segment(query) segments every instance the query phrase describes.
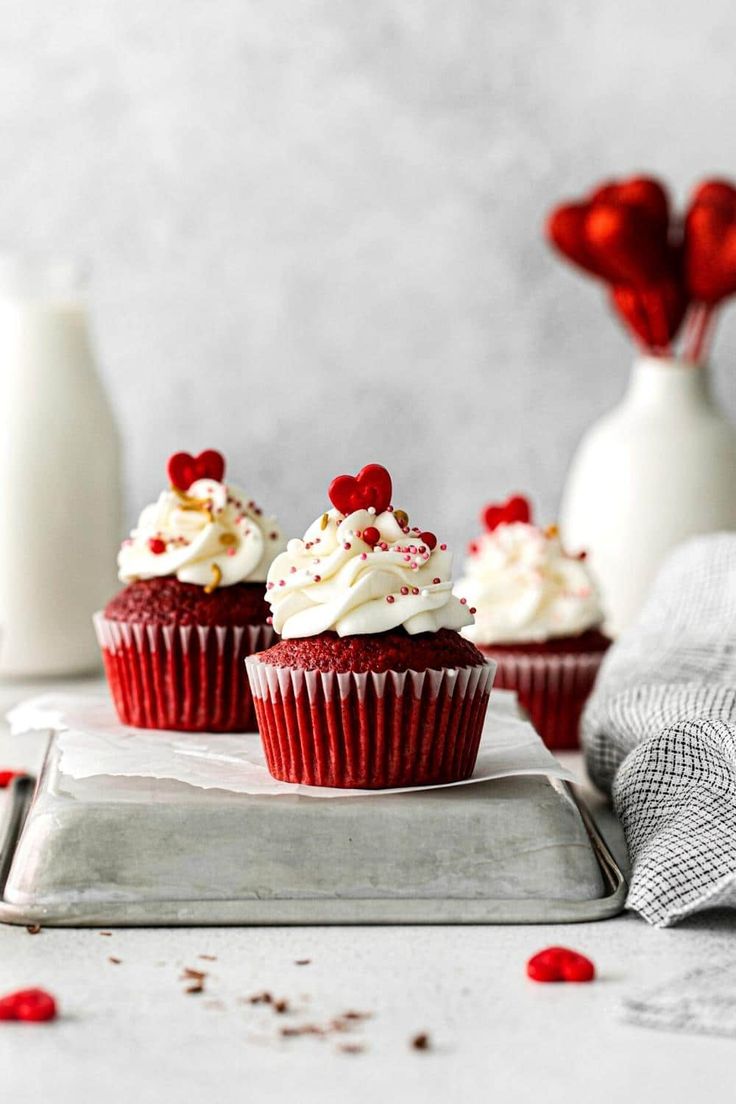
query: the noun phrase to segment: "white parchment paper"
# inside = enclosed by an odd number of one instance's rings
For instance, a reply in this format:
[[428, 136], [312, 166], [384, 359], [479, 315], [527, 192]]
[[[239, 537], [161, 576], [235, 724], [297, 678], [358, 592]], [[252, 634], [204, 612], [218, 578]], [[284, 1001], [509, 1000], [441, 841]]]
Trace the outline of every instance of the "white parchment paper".
[[[141, 777], [173, 780], [204, 789], [217, 789], [252, 795], [294, 795], [318, 797], [376, 796], [434, 787], [410, 787], [381, 790], [338, 789], [281, 782], [269, 775], [258, 734], [187, 733], [141, 729], [121, 725], [107, 695], [45, 694], [23, 702], [7, 715], [13, 734], [35, 731], [58, 731], [61, 756], [59, 770], [75, 779], [103, 776]], [[557, 762], [530, 724], [520, 716], [514, 693], [494, 690], [490, 702], [475, 771], [470, 779], [449, 785], [463, 785], [517, 775], [543, 775], [574, 782], [574, 776]]]

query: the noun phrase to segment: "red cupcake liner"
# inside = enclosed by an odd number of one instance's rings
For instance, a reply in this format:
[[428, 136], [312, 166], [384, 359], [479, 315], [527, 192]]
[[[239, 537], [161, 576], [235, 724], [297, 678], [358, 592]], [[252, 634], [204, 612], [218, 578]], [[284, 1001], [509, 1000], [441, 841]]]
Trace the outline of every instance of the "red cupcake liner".
[[327, 673], [271, 665], [252, 655], [246, 662], [262, 741], [270, 773], [279, 780], [326, 787], [373, 789], [454, 782], [470, 777], [475, 765], [495, 667], [493, 663], [464, 668], [405, 672]]
[[520, 704], [529, 714], [533, 725], [547, 746], [552, 749], [573, 749], [579, 747], [579, 730], [582, 711], [592, 689], [605, 652], [549, 654], [544, 655], [504, 654], [502, 649], [497, 650], [480, 649], [497, 663], [497, 671], [494, 685], [499, 689], [513, 690], [517, 693]]
[[272, 628], [265, 624], [241, 626], [163, 626], [111, 620], [98, 612], [93, 619], [113, 700], [121, 721], [134, 727], [189, 731], [224, 732], [254, 732], [257, 728], [255, 711], [248, 681], [243, 672], [243, 664], [247, 656], [270, 646], [276, 638]]

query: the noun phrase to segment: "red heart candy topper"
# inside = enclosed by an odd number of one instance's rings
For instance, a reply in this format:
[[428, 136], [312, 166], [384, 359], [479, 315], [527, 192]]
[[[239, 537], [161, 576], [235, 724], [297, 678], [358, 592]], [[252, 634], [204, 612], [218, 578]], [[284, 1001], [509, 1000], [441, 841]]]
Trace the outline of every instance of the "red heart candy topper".
[[212, 449], [201, 452], [197, 457], [185, 452], [174, 453], [168, 460], [166, 469], [169, 480], [173, 488], [186, 492], [193, 483], [200, 479], [210, 479], [216, 482], [222, 482], [226, 465], [225, 460], [221, 453]]
[[391, 505], [392, 483], [390, 474], [383, 466], [374, 463], [366, 465], [356, 476], [340, 475], [334, 478], [328, 487], [328, 496], [334, 507], [342, 514], [346, 516], [355, 511], [373, 507], [377, 515], [383, 512]]
[[532, 524], [532, 510], [528, 499], [521, 495], [512, 495], [503, 504], [490, 504], [486, 506], [481, 515], [481, 520], [488, 531], [492, 532], [501, 525], [516, 523]]

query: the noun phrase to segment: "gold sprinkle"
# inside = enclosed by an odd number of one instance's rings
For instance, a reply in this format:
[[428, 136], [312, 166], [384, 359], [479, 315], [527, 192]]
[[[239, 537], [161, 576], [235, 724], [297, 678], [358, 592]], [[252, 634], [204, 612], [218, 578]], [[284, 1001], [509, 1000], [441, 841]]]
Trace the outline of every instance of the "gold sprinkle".
[[545, 531], [546, 536], [550, 539], [552, 539], [558, 536], [559, 532], [558, 526], [554, 524], [550, 524]]
[[398, 509], [400, 510], [394, 510], [394, 516], [396, 520], [400, 527], [404, 528], [408, 526], [409, 519], [408, 515], [405, 511]]
[[327, 527], [329, 519], [328, 513], [325, 512], [322, 516], [321, 520], [320, 525], [321, 530], [323, 530]]
[[205, 499], [198, 499], [174, 487], [171, 487], [175, 494], [179, 497], [180, 501], [179, 508], [185, 511], [193, 511], [205, 513], [211, 524], [214, 520], [213, 514], [209, 506], [209, 500]]
[[237, 542], [237, 538], [235, 534], [227, 532], [221, 534], [219, 539], [221, 544], [225, 547], [235, 545]]
[[211, 594], [220, 584], [222, 577], [222, 573], [220, 567], [216, 564], [212, 564], [211, 569], [213, 578], [211, 583], [204, 587], [204, 592], [207, 594]]

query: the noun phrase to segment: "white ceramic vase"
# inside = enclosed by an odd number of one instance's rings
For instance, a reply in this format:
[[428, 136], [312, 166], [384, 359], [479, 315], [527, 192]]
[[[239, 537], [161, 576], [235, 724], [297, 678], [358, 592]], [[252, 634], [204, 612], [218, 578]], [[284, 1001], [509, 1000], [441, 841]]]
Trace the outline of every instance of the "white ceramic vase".
[[567, 477], [560, 514], [561, 535], [571, 549], [585, 549], [601, 586], [608, 617], [606, 629], [615, 636], [627, 627], [641, 609], [654, 576], [665, 555], [680, 542], [695, 534], [736, 528], [736, 429], [724, 416], [710, 393], [708, 368], [673, 359], [643, 357], [634, 364], [629, 387], [621, 403], [591, 427], [581, 441]]
[[118, 432], [90, 349], [84, 300], [75, 266], [0, 259], [0, 675], [20, 676], [76, 674], [99, 665], [99, 652], [92, 625], [92, 615], [116, 589], [115, 564], [122, 520]]

